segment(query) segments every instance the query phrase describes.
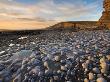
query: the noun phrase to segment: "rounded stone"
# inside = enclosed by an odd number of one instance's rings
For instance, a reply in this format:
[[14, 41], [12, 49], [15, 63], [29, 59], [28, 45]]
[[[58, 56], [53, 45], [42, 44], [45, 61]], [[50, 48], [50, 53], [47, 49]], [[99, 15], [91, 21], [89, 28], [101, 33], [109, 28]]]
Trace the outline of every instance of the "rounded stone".
[[60, 61], [60, 56], [55, 56], [55, 61]]

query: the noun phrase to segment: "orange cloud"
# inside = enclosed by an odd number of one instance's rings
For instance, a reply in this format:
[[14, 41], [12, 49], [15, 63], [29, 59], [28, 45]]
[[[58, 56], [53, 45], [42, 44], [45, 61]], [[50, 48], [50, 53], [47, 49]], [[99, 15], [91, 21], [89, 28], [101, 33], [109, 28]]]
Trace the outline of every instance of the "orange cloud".
[[30, 21], [19, 21], [15, 20], [17, 21], [0, 21], [0, 29], [4, 29], [17, 30], [31, 29], [38, 29], [45, 28], [56, 23], [51, 22], [44, 22]]
[[[32, 5], [32, 4], [29, 5], [28, 3], [27, 5], [25, 4], [16, 2], [16, 0], [0, 0], [0, 29], [18, 29], [16, 30], [23, 29], [38, 29], [47, 27], [61, 21], [65, 21], [80, 20], [98, 20], [100, 16], [101, 12], [99, 14], [98, 7], [99, 5], [95, 2], [88, 5], [84, 5], [84, 4], [80, 2], [79, 5], [75, 5], [74, 3], [70, 3], [56, 4], [55, 5], [54, 0], [42, 0], [39, 2]], [[83, 0], [79, 0], [81, 1]]]

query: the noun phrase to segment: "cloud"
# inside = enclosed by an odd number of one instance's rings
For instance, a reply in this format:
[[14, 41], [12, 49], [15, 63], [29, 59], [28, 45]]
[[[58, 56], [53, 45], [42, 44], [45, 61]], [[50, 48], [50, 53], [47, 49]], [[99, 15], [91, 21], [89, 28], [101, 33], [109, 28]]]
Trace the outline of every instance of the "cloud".
[[[93, 2], [87, 4], [87, 2], [85, 2], [89, 0], [78, 0], [76, 2], [76, 0], [72, 3], [69, 3], [69, 0], [68, 0], [68, 4], [66, 0], [66, 2], [62, 0], [64, 2], [60, 2], [57, 4], [56, 5], [55, 0], [39, 0], [37, 3], [31, 4], [28, 3], [28, 4], [20, 2], [18, 2], [15, 0], [0, 0], [0, 18], [1, 18], [0, 20], [4, 20], [7, 21], [5, 20], [17, 21], [21, 21], [21, 24], [23, 20], [24, 21], [30, 24], [29, 21], [32, 22], [36, 22], [36, 25], [39, 21], [40, 22], [44, 25], [51, 25], [48, 23], [52, 22], [50, 23], [52, 24], [56, 23], [60, 21], [64, 21], [81, 20], [98, 20], [101, 14], [101, 11], [100, 6], [102, 4], [101, 1], [103, 0], [93, 0]], [[100, 1], [100, 4], [99, 3]]]

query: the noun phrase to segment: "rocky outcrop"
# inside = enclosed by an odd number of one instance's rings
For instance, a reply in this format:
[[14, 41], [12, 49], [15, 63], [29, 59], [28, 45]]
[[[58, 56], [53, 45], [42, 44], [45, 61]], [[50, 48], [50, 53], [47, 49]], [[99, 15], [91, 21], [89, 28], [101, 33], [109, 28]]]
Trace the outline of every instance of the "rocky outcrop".
[[61, 22], [52, 26], [46, 29], [67, 29], [80, 30], [90, 29], [97, 28], [97, 21], [69, 21], [65, 22]]
[[98, 24], [101, 26], [105, 27], [109, 27], [110, 29], [110, 0], [104, 0], [103, 6], [104, 10], [100, 19], [99, 20]]

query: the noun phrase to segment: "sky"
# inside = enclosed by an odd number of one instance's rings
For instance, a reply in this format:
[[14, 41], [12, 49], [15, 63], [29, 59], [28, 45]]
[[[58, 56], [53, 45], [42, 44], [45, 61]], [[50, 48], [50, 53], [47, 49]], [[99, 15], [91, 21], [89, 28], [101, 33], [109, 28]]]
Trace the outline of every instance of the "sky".
[[59, 22], [66, 21], [96, 21], [100, 18], [102, 14], [103, 8], [102, 3], [103, 5], [103, 0], [0, 0], [0, 29], [9, 29], [14, 30], [31, 29], [39, 29], [51, 26]]

